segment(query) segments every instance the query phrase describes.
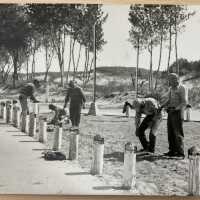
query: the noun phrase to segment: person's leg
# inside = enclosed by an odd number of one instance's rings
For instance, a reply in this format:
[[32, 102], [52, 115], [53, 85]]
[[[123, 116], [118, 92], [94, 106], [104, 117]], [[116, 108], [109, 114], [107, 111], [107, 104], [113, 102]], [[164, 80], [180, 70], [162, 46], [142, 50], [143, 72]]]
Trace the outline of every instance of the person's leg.
[[76, 110], [76, 106], [73, 104], [71, 104], [70, 107], [70, 118], [72, 125], [73, 128], [75, 125], [75, 116], [76, 112], [75, 114]]
[[77, 105], [76, 112], [76, 119], [75, 126], [79, 127], [81, 114], [81, 105]]
[[180, 155], [184, 156], [184, 145], [183, 141], [184, 137], [182, 119], [181, 115], [181, 111], [178, 111], [174, 112], [173, 128], [174, 130], [175, 147], [175, 151], [178, 155], [182, 156]]
[[149, 151], [153, 153], [155, 152], [156, 138], [158, 128], [162, 120], [162, 116], [163, 115], [159, 114], [157, 115], [153, 118], [150, 132], [149, 137]]
[[174, 135], [173, 122], [174, 118], [172, 113], [168, 113], [167, 124], [168, 139], [169, 147], [169, 152], [165, 154], [170, 155], [174, 155], [175, 153], [175, 140]]
[[138, 136], [141, 144], [144, 150], [148, 150], [149, 143], [148, 142], [146, 138], [145, 133], [146, 130], [149, 126], [150, 121], [151, 122], [152, 117], [150, 116], [146, 116], [139, 127], [138, 132]]

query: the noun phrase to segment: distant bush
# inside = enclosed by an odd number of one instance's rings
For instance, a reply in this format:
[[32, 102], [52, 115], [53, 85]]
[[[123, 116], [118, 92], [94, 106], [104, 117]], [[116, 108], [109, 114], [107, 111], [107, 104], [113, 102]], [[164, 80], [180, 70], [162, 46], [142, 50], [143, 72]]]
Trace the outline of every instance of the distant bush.
[[128, 84], [129, 83], [119, 83], [119, 81], [114, 81], [116, 80], [108, 82], [106, 85], [97, 85], [97, 95], [100, 97], [107, 97], [111, 95], [116, 92], [120, 92], [121, 93], [126, 92], [132, 90], [133, 90], [133, 88], [132, 83]]

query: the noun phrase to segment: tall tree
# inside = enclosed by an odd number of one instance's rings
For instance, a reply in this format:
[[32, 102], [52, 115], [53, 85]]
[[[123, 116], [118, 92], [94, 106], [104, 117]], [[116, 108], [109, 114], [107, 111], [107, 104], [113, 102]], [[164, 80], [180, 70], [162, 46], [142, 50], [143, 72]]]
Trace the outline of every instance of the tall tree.
[[9, 53], [12, 59], [13, 63], [13, 86], [15, 89], [16, 83], [15, 81], [18, 79], [18, 72], [21, 66], [22, 62], [26, 60], [21, 56], [26, 55], [27, 55], [28, 47], [30, 44], [30, 40], [32, 33], [25, 13], [24, 6], [20, 5], [12, 4], [5, 4], [0, 6], [0, 45], [6, 48]]

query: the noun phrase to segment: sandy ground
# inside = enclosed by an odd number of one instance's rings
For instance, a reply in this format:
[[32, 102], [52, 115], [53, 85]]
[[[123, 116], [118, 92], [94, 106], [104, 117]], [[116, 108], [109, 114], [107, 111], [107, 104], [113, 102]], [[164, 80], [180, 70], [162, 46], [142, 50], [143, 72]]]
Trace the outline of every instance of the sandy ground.
[[[104, 172], [103, 177], [108, 185], [111, 187], [116, 187], [121, 186], [123, 174], [123, 155], [125, 143], [131, 141], [140, 149], [141, 147], [134, 133], [134, 119], [118, 116], [82, 116], [82, 120], [80, 129], [79, 146], [79, 161], [82, 167], [89, 171], [90, 170], [93, 153], [93, 138], [97, 133], [103, 136], [105, 140], [104, 165]], [[137, 183], [144, 182], [157, 188], [159, 195], [181, 195], [185, 196], [188, 195], [187, 189], [188, 167], [188, 159], [170, 159], [164, 158], [161, 154], [168, 151], [168, 147], [166, 127], [166, 120], [163, 120], [158, 132], [156, 151], [156, 155], [137, 156]], [[200, 124], [196, 122], [184, 122], [185, 142], [185, 151], [192, 146], [195, 145], [199, 146], [200, 137], [199, 132]], [[69, 131], [65, 130], [63, 136], [62, 150], [68, 155], [69, 143]], [[53, 133], [48, 133], [48, 146], [52, 147]], [[142, 184], [138, 184], [138, 187], [143, 187]], [[138, 188], [142, 195], [142, 189]]]

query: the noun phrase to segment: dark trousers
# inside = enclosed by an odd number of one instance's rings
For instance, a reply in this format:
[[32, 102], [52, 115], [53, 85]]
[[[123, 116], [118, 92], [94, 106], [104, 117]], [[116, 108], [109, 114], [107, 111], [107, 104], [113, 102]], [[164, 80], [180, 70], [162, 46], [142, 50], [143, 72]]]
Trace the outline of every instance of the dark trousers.
[[[139, 127], [138, 132], [138, 136], [142, 146], [143, 146], [143, 148], [148, 150], [152, 152], [154, 152], [155, 148], [156, 138], [156, 133], [159, 126], [162, 120], [162, 116], [161, 113], [159, 113], [155, 115], [147, 115], [144, 119]], [[145, 132], [147, 128], [150, 128], [149, 139], [149, 143], [146, 138]]]
[[69, 112], [70, 114], [70, 119], [73, 127], [74, 126], [79, 126], [80, 121], [81, 109], [81, 104], [72, 104], [74, 103], [70, 104]]
[[181, 116], [181, 111], [179, 110], [177, 111], [172, 111], [168, 113], [167, 125], [168, 133], [169, 151], [173, 152], [174, 153], [184, 154], [184, 145], [183, 141], [184, 137], [183, 128], [183, 124]]

